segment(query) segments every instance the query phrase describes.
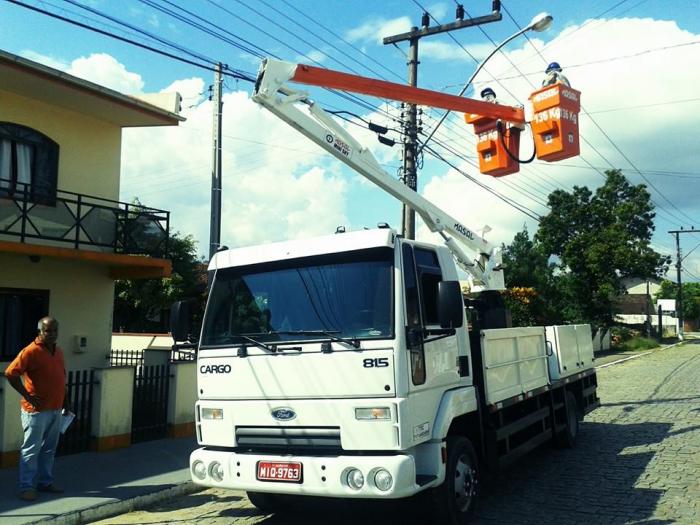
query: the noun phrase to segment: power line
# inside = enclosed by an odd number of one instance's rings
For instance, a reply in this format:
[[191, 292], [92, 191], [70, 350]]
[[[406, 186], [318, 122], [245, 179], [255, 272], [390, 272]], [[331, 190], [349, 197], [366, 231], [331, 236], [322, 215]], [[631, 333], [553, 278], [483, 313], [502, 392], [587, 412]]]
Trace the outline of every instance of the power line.
[[[210, 71], [216, 71], [213, 65], [202, 64], [151, 46], [142, 43], [137, 41], [120, 36], [110, 32], [86, 25], [82, 23], [25, 3], [19, 0], [6, 0], [6, 1], [28, 9], [68, 23], [121, 41], [156, 53], [181, 62], [203, 69]], [[223, 74], [234, 78], [254, 82], [253, 78], [233, 70], [229, 70]]]

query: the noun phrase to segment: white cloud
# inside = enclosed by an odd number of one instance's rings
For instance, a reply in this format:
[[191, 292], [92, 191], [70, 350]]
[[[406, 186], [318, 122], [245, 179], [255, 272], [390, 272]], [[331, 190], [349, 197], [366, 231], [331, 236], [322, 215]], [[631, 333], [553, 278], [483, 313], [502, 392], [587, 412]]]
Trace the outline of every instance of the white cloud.
[[110, 55], [103, 53], [93, 53], [86, 57], [81, 57], [68, 62], [62, 59], [34, 52], [30, 50], [25, 50], [20, 54], [28, 59], [35, 61], [78, 77], [127, 94], [140, 94], [145, 83], [139, 74], [127, 71], [126, 67]]
[[382, 43], [384, 37], [409, 31], [413, 25], [409, 17], [405, 16], [393, 19], [375, 18], [368, 21], [357, 27], [346, 32], [345, 38], [353, 42], [357, 41]]
[[21, 56], [30, 60], [40, 63], [58, 70], [65, 71], [70, 67], [70, 64], [58, 58], [51, 56], [38, 53], [31, 50], [24, 50], [20, 52]]
[[[221, 242], [231, 247], [329, 233], [339, 224], [346, 224], [345, 207], [347, 184], [342, 176], [323, 166], [324, 154], [290, 127], [249, 100], [245, 91], [224, 94], [222, 154], [223, 177]], [[212, 103], [207, 101], [184, 112], [188, 120], [177, 128], [133, 129], [124, 131], [122, 163], [123, 180], [122, 199], [128, 200], [139, 195], [144, 204], [173, 211], [171, 222], [175, 230], [193, 234], [199, 241], [200, 253], [208, 253], [210, 207]], [[165, 90], [175, 88], [186, 93], [195, 93], [205, 85], [201, 78], [175, 82]]]
[[87, 57], [82, 57], [72, 61], [71, 66], [67, 71], [68, 73], [124, 93], [128, 93], [132, 94], [141, 92], [145, 83], [139, 74], [126, 71], [125, 66], [109, 55], [104, 53], [94, 53]]
[[479, 60], [484, 59], [493, 50], [494, 46], [486, 43], [482, 44], [461, 45], [433, 40], [427, 40], [421, 43], [420, 52], [422, 59], [427, 59], [445, 61], [465, 61], [469, 63], [473, 62], [473, 57]]

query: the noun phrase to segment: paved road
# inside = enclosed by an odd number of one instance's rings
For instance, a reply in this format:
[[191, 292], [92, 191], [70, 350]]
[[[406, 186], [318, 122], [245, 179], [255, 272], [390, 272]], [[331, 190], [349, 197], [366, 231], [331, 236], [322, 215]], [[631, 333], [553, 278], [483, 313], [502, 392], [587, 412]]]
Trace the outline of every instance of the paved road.
[[[520, 461], [516, 466], [485, 483], [476, 521], [477, 525], [504, 524], [641, 524], [648, 525], [677, 524], [700, 524], [700, 341], [656, 352], [599, 370], [599, 393], [603, 406], [589, 415], [582, 425], [577, 447], [573, 450], [541, 449]], [[135, 512], [99, 522], [103, 524], [197, 523], [203, 525], [293, 524], [318, 525], [366, 522], [411, 525], [425, 522], [415, 517], [415, 508], [391, 503], [353, 505], [323, 502], [296, 516], [262, 516], [248, 502], [243, 493], [212, 489], [180, 498], [145, 511]]]

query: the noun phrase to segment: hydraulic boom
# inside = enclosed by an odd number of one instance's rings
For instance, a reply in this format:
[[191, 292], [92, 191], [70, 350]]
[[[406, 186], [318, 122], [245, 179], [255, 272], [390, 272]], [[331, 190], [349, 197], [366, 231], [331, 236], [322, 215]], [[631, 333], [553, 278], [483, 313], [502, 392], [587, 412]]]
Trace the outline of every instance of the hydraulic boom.
[[413, 103], [431, 105], [459, 111], [477, 112], [516, 122], [523, 122], [522, 109], [483, 102], [333, 71], [269, 59], [265, 59], [261, 65], [252, 99], [263, 106], [359, 173], [416, 211], [431, 231], [440, 234], [461, 268], [469, 275], [473, 291], [504, 290], [501, 250], [417, 193], [411, 190], [382, 169], [370, 150], [359, 143], [331, 116], [309, 98], [306, 92], [295, 90], [287, 86], [287, 82], [298, 82], [374, 95]]

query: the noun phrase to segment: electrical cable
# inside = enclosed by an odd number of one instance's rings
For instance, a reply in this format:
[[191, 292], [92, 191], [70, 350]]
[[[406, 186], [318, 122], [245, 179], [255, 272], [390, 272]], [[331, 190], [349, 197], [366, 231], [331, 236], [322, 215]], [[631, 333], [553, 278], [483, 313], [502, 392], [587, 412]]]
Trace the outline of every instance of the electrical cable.
[[[121, 41], [181, 62], [206, 70], [215, 72], [216, 68], [212, 65], [202, 64], [151, 46], [115, 34], [98, 28], [92, 27], [82, 23], [25, 3], [19, 0], [4, 0], [6, 1], [28, 9], [68, 23]], [[254, 83], [255, 79], [246, 75], [233, 71], [222, 72], [224, 75]]]

